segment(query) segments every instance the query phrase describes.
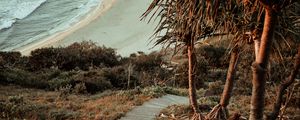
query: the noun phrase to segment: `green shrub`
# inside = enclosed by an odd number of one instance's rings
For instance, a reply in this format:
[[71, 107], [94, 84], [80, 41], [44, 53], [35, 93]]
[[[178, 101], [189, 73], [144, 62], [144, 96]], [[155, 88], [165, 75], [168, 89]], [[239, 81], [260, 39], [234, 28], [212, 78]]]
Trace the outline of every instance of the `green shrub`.
[[154, 52], [148, 55], [144, 54], [141, 54], [134, 56], [132, 62], [135, 67], [134, 67], [136, 71], [151, 71], [155, 69], [155, 67], [161, 67], [159, 66], [163, 63], [163, 59], [161, 54]]
[[248, 51], [243, 54], [240, 55], [240, 61], [237, 67], [237, 71], [236, 76], [237, 79], [235, 83], [235, 87], [233, 92], [234, 94], [251, 95], [252, 82], [252, 68], [251, 70], [252, 62], [253, 62], [255, 58], [254, 57], [254, 53], [249, 51]]
[[210, 96], [208, 97], [202, 97], [198, 99], [198, 102], [203, 105], [209, 105], [210, 107], [214, 107], [215, 106], [219, 103], [220, 99], [220, 97], [218, 96]]
[[56, 48], [50, 47], [52, 48], [43, 48], [37, 49], [31, 52], [31, 55], [29, 57], [29, 63], [27, 67], [31, 70], [35, 71], [38, 70], [45, 68], [58, 67], [57, 65], [59, 61], [59, 55], [60, 57], [63, 53], [62, 52], [62, 48]]
[[32, 72], [20, 69], [4, 69], [0, 70], [0, 83], [5, 84], [14, 84], [19, 85], [25, 87], [36, 88], [50, 90], [55, 90], [71, 85], [71, 91], [77, 93], [83, 93], [87, 92], [90, 93], [94, 93], [102, 91], [113, 88], [117, 88], [121, 89], [127, 86], [127, 77], [122, 67], [114, 67], [110, 68], [97, 69], [86, 71], [61, 71], [57, 69], [44, 69], [36, 72]]
[[8, 100], [9, 100], [10, 103], [17, 104], [21, 104], [25, 101], [24, 100], [23, 96], [9, 96]]
[[44, 89], [49, 87], [48, 84], [46, 80], [42, 80], [38, 79], [40, 75], [35, 74], [27, 71], [15, 68], [13, 69], [4, 69], [0, 71], [0, 77], [1, 83], [7, 84], [13, 84], [20, 85], [25, 87], [29, 87], [38, 88]]
[[[205, 86], [204, 83], [208, 78], [207, 79], [208, 67], [208, 63], [205, 58], [200, 56], [201, 57], [198, 57], [195, 71], [195, 75], [194, 79], [196, 86], [197, 89], [202, 88]], [[175, 86], [188, 88], [188, 63], [187, 61], [185, 62], [177, 65], [174, 71], [175, 76], [174, 78]]]
[[2, 68], [7, 67], [12, 67], [16, 65], [20, 62], [21, 58], [21, 53], [19, 52], [0, 52], [0, 69], [2, 65]]
[[204, 45], [206, 46], [202, 46], [197, 49], [197, 53], [199, 53], [199, 55], [204, 57], [208, 62], [209, 66], [212, 68], [227, 68], [228, 64], [228, 61], [226, 57], [226, 48], [222, 47], [217, 47], [209, 45], [210, 46]]
[[208, 91], [212, 91], [214, 95], [218, 95], [222, 93], [224, 86], [223, 87], [224, 83], [221, 81], [218, 81], [214, 82], [210, 82], [208, 86]]
[[147, 87], [142, 90], [142, 93], [147, 96], [156, 97], [160, 97], [165, 94], [166, 94], [166, 93], [162, 87], [158, 86], [150, 86], [152, 87]]
[[295, 60], [291, 57], [287, 57], [283, 59], [278, 62], [271, 62], [269, 63], [270, 71], [271, 74], [269, 76], [270, 82], [276, 83], [278, 84], [282, 81], [287, 79], [293, 69], [293, 63], [294, 65], [293, 60]]
[[87, 93], [87, 89], [85, 83], [83, 82], [79, 83], [77, 83], [74, 87], [73, 92], [76, 93], [83, 94]]
[[163, 84], [165, 80], [170, 78], [171, 74], [169, 71], [161, 67], [165, 63], [163, 54], [158, 52], [153, 52], [149, 54], [148, 55], [141, 52], [138, 54], [133, 54], [124, 62], [126, 60], [123, 60], [123, 63], [126, 63], [125, 66], [128, 70], [129, 66], [132, 68], [132, 77], [137, 79], [138, 80], [137, 84], [135, 81], [135, 86], [139, 85], [140, 86], [144, 87], [146, 86], [150, 86], [159, 84]]
[[[126, 68], [122, 66], [116, 66], [116, 67], [101, 69], [103, 70], [103, 74], [102, 74], [105, 79], [110, 82], [113, 87], [121, 89], [119, 88], [126, 88], [128, 83], [128, 70], [126, 70]], [[130, 78], [130, 82], [131, 86], [133, 86], [132, 84], [138, 80], [135, 78], [136, 77], [131, 75]]]
[[111, 48], [101, 47], [96, 46], [96, 44], [91, 42], [83, 42], [79, 43], [74, 43], [69, 46], [65, 48], [43, 48], [35, 50], [31, 52], [31, 56], [29, 56], [29, 64], [28, 68], [31, 70], [35, 71], [39, 70], [43, 68], [47, 68], [56, 67], [63, 70], [72, 70], [76, 68], [82, 69], [83, 70], [87, 70], [94, 67], [104, 67], [102, 66], [112, 67], [120, 64], [119, 61], [119, 56], [117, 55], [116, 54], [115, 50]]
[[56, 120], [61, 120], [72, 119], [76, 119], [76, 116], [79, 116], [79, 113], [75, 112], [62, 109], [58, 109], [60, 110], [54, 110], [50, 111], [49, 115], [49, 119]]
[[43, 115], [47, 114], [44, 111], [48, 109], [46, 106], [35, 105], [29, 104], [23, 101], [21, 96], [12, 96], [10, 99], [11, 102], [0, 102], [0, 110], [1, 114], [0, 115], [0, 119], [30, 119], [37, 118], [41, 119]]
[[220, 80], [225, 82], [226, 80], [227, 72], [227, 68], [225, 69], [210, 69], [207, 76], [207, 81], [205, 82], [213, 82], [217, 80]]
[[107, 79], [105, 75], [105, 71], [101, 69], [97, 70], [95, 70], [87, 71], [88, 72], [83, 71], [73, 76], [72, 79], [73, 81], [74, 79], [75, 83], [85, 83], [86, 88], [87, 92], [91, 93], [95, 93], [101, 91], [103, 91], [109, 89], [113, 87], [109, 79]]
[[74, 83], [70, 78], [64, 79], [54, 78], [56, 79], [49, 80], [49, 84], [48, 82], [49, 86], [49, 89], [52, 90], [58, 89], [62, 87], [64, 87], [73, 83]]

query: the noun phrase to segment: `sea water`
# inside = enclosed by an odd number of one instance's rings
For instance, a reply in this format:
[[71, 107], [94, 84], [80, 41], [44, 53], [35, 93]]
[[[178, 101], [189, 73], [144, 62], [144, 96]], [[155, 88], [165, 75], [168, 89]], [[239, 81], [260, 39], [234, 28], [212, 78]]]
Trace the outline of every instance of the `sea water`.
[[43, 39], [56, 33], [64, 30], [68, 28], [79, 21], [91, 11], [95, 7], [101, 4], [101, 0], [0, 0], [0, 50], [4, 51], [8, 51], [13, 50], [36, 41]]

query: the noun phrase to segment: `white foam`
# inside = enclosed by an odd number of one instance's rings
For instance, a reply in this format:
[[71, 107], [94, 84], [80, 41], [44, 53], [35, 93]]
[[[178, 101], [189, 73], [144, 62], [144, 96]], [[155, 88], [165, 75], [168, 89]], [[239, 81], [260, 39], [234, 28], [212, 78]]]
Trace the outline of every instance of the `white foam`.
[[0, 30], [2, 29], [11, 27], [16, 21], [18, 19], [22, 19], [28, 16], [29, 15], [43, 3], [47, 1], [48, 0], [1, 0], [0, 3]]
[[[87, 13], [96, 12], [93, 10], [101, 7], [102, 0], [60, 0], [62, 1], [56, 0], [47, 0], [47, 2], [33, 13], [29, 15], [25, 18], [20, 20], [16, 24], [4, 31], [0, 32], [0, 49], [6, 51], [14, 50], [21, 47], [26, 45], [44, 40], [43, 38], [47, 37], [68, 29], [77, 24], [81, 22], [81, 20], [92, 15]], [[1, 20], [4, 21], [4, 19]], [[9, 25], [6, 26], [9, 27]]]
[[98, 1], [100, 0], [90, 0], [85, 4], [83, 4], [77, 7], [77, 9], [81, 9], [80, 10], [77, 14], [67, 21], [64, 22], [66, 23], [59, 26], [56, 26], [55, 28], [48, 31], [49, 36], [50, 35], [60, 31], [62, 31], [72, 26], [72, 24], [74, 24], [81, 20], [81, 17], [83, 17], [94, 7], [102, 3], [102, 0]]

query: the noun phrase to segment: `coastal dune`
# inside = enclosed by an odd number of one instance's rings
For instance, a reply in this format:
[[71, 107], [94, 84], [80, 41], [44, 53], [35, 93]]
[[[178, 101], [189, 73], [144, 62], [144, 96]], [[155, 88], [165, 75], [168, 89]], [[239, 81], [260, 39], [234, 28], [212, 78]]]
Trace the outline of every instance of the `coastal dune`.
[[147, 8], [151, 1], [147, 0], [104, 0], [101, 5], [100, 5], [88, 15], [84, 18], [78, 23], [74, 25], [70, 28], [64, 31], [51, 36], [45, 39], [18, 49], [22, 54], [27, 55], [33, 50], [39, 48], [44, 47], [48, 47], [55, 46], [53, 47], [65, 46], [69, 45], [75, 42], [88, 41], [94, 42], [98, 45], [102, 45], [116, 49], [118, 53], [124, 56], [128, 56], [130, 54], [139, 51], [148, 52], [159, 49], [157, 47], [153, 48], [152, 42], [151, 44], [149, 39], [151, 36], [155, 27], [156, 23], [151, 22], [147, 25], [147, 21], [140, 21], [140, 17]]

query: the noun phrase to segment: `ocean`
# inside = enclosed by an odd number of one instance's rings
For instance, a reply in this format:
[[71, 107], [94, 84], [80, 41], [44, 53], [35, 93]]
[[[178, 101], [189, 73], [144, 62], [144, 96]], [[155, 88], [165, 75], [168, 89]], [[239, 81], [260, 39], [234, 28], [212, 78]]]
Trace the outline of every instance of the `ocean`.
[[100, 0], [0, 0], [0, 51], [10, 51], [23, 46], [37, 41], [43, 39], [56, 33], [65, 30], [82, 19], [90, 11], [97, 6], [103, 2]]

